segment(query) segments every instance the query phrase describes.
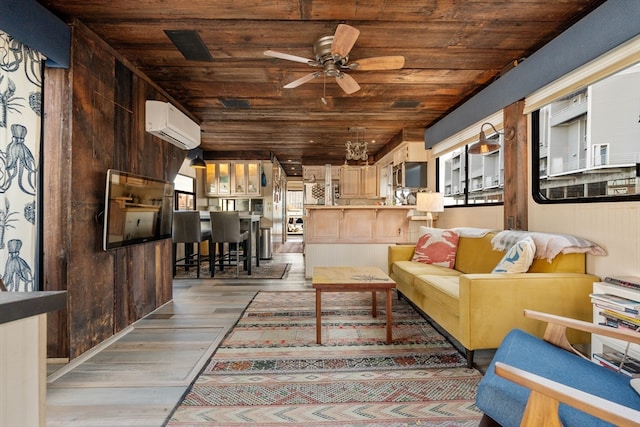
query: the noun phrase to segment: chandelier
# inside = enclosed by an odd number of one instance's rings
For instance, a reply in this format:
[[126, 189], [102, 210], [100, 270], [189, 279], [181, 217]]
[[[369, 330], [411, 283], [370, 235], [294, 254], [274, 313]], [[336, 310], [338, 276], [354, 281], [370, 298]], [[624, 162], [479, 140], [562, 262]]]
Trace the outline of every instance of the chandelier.
[[[355, 142], [348, 140], [346, 143], [346, 160], [360, 160], [364, 161], [368, 159], [368, 143], [364, 139], [365, 127], [352, 127], [348, 130], [355, 133]], [[360, 140], [360, 133], [362, 134], [362, 138]]]

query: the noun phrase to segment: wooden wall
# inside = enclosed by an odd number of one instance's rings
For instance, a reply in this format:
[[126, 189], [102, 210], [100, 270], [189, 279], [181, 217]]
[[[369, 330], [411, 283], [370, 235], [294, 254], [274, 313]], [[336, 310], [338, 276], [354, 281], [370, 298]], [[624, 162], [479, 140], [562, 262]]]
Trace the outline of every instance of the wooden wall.
[[109, 251], [102, 251], [102, 226], [99, 214], [103, 210], [106, 175], [107, 169], [112, 168], [172, 181], [184, 160], [186, 152], [145, 132], [144, 127], [144, 104], [146, 99], [168, 99], [157, 87], [113, 52], [107, 45], [80, 23], [72, 24], [72, 64], [69, 70], [47, 69], [45, 75], [43, 157], [44, 194], [43, 273], [45, 290], [68, 290], [67, 311], [49, 315], [48, 357], [73, 359], [171, 299], [172, 293], [171, 241], [167, 239]]

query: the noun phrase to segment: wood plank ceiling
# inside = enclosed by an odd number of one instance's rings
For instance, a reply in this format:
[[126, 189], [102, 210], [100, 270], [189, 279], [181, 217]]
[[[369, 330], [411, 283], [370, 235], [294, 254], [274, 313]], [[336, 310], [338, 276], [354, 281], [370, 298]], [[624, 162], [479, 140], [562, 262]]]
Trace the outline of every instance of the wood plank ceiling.
[[[424, 129], [442, 117], [602, 3], [603, 0], [264, 0], [39, 0], [42, 4], [64, 20], [79, 19], [178, 101], [202, 124], [202, 151], [206, 159], [269, 159], [273, 153], [289, 176], [301, 175], [301, 164], [343, 164], [345, 159], [345, 142], [356, 139], [369, 141], [370, 164], [404, 141], [422, 141]], [[362, 88], [350, 96], [341, 90], [333, 77], [318, 77], [296, 88], [285, 90], [284, 85], [320, 69], [302, 63], [265, 56], [264, 51], [269, 49], [314, 60], [313, 44], [320, 36], [333, 34], [341, 22], [357, 28], [361, 33], [349, 55], [350, 62], [369, 57], [401, 55], [406, 59], [401, 70], [370, 71], [347, 70]], [[186, 30], [197, 33], [211, 56], [211, 60], [187, 60], [164, 31]], [[357, 135], [350, 128], [366, 128]]]

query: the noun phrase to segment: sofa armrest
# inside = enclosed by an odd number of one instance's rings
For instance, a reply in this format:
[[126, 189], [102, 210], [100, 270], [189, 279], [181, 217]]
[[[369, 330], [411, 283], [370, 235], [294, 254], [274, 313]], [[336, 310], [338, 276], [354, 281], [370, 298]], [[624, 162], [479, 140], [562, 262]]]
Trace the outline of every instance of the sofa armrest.
[[508, 365], [501, 362], [495, 362], [495, 371], [497, 375], [531, 390], [523, 416], [521, 426], [562, 426], [558, 414], [559, 403], [563, 403], [606, 421], [616, 425], [640, 426], [640, 411], [610, 401], [602, 398]]
[[[600, 280], [597, 276], [578, 273], [527, 273], [509, 274], [496, 273], [492, 274], [462, 274], [459, 280], [459, 300], [460, 334], [461, 342], [470, 344], [468, 349], [497, 348], [505, 335], [513, 328], [519, 328], [539, 337], [543, 337], [545, 325], [532, 319], [523, 317], [524, 310], [528, 309], [588, 321], [592, 320], [592, 307], [589, 295], [592, 291], [593, 282]], [[572, 331], [571, 336], [575, 341], [586, 342], [589, 338], [584, 334], [577, 334]]]
[[415, 249], [415, 245], [406, 245], [400, 244], [398, 245], [390, 245], [388, 248], [388, 273], [392, 272], [391, 271], [392, 264], [397, 261], [407, 261], [412, 259]]

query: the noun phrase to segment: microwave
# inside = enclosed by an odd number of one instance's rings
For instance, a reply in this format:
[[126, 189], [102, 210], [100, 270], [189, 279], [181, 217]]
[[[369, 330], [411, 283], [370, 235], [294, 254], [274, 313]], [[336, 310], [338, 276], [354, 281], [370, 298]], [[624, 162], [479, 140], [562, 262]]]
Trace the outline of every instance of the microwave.
[[424, 188], [427, 187], [427, 162], [404, 162], [393, 167], [393, 183], [394, 187]]

